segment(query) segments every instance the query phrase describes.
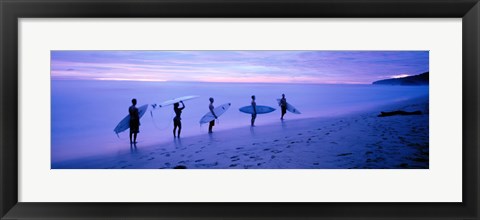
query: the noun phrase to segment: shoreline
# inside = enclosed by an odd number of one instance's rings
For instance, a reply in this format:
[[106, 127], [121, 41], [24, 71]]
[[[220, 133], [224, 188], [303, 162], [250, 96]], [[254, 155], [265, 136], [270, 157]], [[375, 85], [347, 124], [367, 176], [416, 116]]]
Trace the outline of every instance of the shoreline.
[[[126, 143], [126, 149], [111, 155], [102, 155], [60, 162], [52, 163], [52, 169], [154, 169], [173, 168], [180, 165], [187, 168], [204, 169], [252, 168], [261, 169], [277, 168], [284, 169], [316, 169], [379, 168], [428, 168], [428, 96], [424, 96], [370, 108], [370, 109], [333, 116], [302, 119], [288, 119], [288, 113], [285, 121], [254, 127], [242, 127], [219, 131], [212, 134], [205, 134], [166, 141], [148, 146], [141, 146], [141, 142], [134, 148], [129, 149]], [[423, 115], [407, 116], [377, 117], [380, 112], [394, 110], [421, 110]]]

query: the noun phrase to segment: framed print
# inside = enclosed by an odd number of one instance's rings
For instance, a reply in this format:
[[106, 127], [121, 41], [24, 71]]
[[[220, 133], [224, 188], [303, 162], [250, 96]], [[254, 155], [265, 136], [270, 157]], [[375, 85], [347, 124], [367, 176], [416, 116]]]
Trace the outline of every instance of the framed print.
[[378, 218], [395, 219], [478, 219], [478, 42], [479, 6], [477, 0], [456, 2], [446, 1], [274, 1], [270, 2], [202, 1], [64, 1], [2, 1], [1, 178], [1, 219], [38, 218], [79, 218], [176, 219], [189, 218], [302, 219]]

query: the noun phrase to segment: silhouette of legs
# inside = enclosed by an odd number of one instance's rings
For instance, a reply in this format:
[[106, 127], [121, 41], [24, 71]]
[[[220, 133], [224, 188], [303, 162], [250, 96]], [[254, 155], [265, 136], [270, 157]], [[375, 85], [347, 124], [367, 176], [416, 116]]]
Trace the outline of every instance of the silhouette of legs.
[[251, 122], [251, 126], [254, 127], [254, 123], [256, 118], [256, 114], [252, 114]]
[[216, 120], [212, 120], [211, 122], [210, 120], [209, 127], [209, 132], [207, 133], [213, 133], [212, 129], [214, 125], [214, 121]]
[[[178, 136], [179, 138], [181, 127], [181, 121], [175, 118], [173, 121], [174, 123], [174, 127], [173, 132], [174, 138]], [[178, 135], [176, 135], [176, 131], [178, 127]]]
[[[131, 130], [130, 131], [129, 135], [130, 143], [130, 144], [134, 143], [138, 143], [136, 141], [137, 137], [137, 133]], [[132, 139], [132, 135], [133, 137], [133, 142]]]
[[178, 126], [178, 132], [177, 137], [180, 138], [181, 128], [182, 130], [181, 121]]
[[[174, 138], [177, 137], [179, 138], [180, 137], [181, 129], [182, 125], [181, 127], [181, 121], [179, 120], [174, 120], [174, 127], [173, 132]], [[176, 133], [177, 128], [178, 126], [178, 132], [176, 136]]]
[[283, 107], [281, 109], [281, 120], [283, 120], [283, 118], [286, 113], [286, 109], [287, 108]]

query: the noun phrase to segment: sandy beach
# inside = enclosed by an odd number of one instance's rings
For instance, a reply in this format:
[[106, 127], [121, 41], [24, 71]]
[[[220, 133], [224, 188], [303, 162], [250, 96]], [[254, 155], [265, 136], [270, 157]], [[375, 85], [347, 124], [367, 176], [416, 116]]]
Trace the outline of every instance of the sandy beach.
[[[52, 164], [53, 169], [167, 169], [182, 166], [188, 169], [340, 169], [392, 169], [419, 168], [424, 169], [429, 167], [429, 133], [428, 96], [399, 102], [386, 106], [377, 107], [367, 111], [329, 118], [316, 118], [295, 120], [292, 115], [287, 114], [286, 120], [271, 124], [253, 127], [245, 127], [178, 139], [172, 139], [165, 143], [148, 146], [142, 145], [141, 138], [136, 147], [130, 147], [127, 140], [125, 144], [125, 149], [114, 154], [91, 157], [61, 162]], [[395, 110], [414, 111], [418, 110], [422, 111], [422, 115], [399, 115], [387, 117], [378, 117], [381, 111], [397, 111]]]

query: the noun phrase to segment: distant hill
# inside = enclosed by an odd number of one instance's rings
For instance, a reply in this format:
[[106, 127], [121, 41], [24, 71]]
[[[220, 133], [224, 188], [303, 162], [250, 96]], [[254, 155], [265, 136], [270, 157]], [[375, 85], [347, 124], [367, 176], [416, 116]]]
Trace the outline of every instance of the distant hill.
[[426, 72], [421, 74], [417, 75], [400, 78], [388, 79], [381, 80], [373, 82], [372, 84], [381, 85], [428, 85], [429, 83], [429, 72]]

